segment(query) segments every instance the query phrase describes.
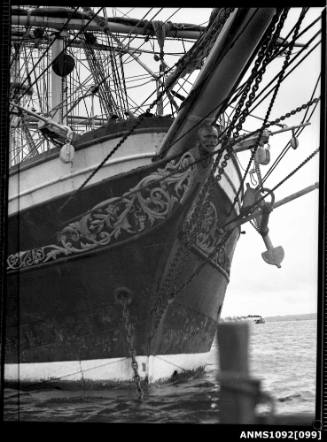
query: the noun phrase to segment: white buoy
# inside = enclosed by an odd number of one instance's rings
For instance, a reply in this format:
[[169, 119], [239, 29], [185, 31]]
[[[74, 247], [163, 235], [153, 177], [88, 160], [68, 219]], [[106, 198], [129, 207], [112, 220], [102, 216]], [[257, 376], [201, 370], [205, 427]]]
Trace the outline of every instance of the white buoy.
[[59, 156], [61, 160], [65, 163], [72, 163], [74, 158], [75, 149], [74, 148], [70, 143], [65, 143], [61, 148]]

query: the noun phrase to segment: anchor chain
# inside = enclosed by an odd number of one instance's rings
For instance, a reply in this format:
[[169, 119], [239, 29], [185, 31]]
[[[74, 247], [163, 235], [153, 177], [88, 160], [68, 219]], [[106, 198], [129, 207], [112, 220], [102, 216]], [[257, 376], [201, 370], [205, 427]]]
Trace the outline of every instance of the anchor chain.
[[[285, 74], [286, 69], [289, 63], [289, 61], [294, 45], [298, 35], [301, 24], [304, 18], [305, 14], [303, 11], [296, 25], [293, 34], [292, 40], [289, 46], [285, 59], [275, 87], [274, 92], [272, 97], [261, 128], [259, 132], [255, 146], [253, 147], [251, 159], [255, 157], [255, 154], [258, 148], [260, 138], [264, 130], [263, 128], [265, 124], [268, 120], [273, 106]], [[254, 168], [258, 178], [259, 188], [262, 192], [262, 185], [263, 185], [259, 163], [254, 159]], [[287, 11], [285, 17], [286, 19]]]
[[[166, 276], [159, 290], [156, 304], [153, 310], [154, 316], [154, 325], [150, 340], [154, 337], [164, 314], [170, 303], [172, 303], [177, 295], [191, 282], [198, 272], [189, 278], [176, 290], [176, 283], [178, 278], [182, 273], [191, 253], [191, 248], [195, 243], [203, 221], [205, 214], [209, 207], [210, 202], [211, 182], [209, 181], [206, 187], [202, 187], [197, 198], [197, 203], [191, 215], [190, 220], [184, 222], [180, 237], [180, 243], [171, 262]], [[205, 258], [204, 264], [207, 264], [215, 254], [220, 252], [226, 241], [222, 241], [209, 256]], [[223, 172], [224, 168], [222, 168], [217, 177], [219, 181]], [[204, 192], [206, 192], [204, 205], [202, 199]], [[197, 215], [197, 209], [200, 209], [200, 215]], [[219, 234], [225, 233], [221, 228]], [[228, 164], [226, 163], [224, 167]]]
[[[218, 184], [232, 155], [233, 151], [229, 143], [229, 138], [234, 128], [235, 128], [233, 135], [234, 140], [239, 137], [239, 133], [248, 114], [255, 97], [255, 94], [258, 89], [275, 44], [280, 33], [281, 28], [287, 15], [287, 11], [283, 11], [280, 18], [280, 13], [275, 14], [267, 30], [250, 76], [243, 91], [240, 99], [229, 127], [222, 140], [222, 146], [213, 164], [211, 172], [205, 181], [199, 195], [198, 202], [192, 214], [191, 220], [188, 222], [187, 230], [191, 230], [191, 226], [196, 218], [199, 220], [190, 238], [185, 237], [188, 244], [194, 242], [201, 224], [203, 218], [208, 210], [210, 202], [210, 194], [215, 180]], [[227, 149], [220, 167], [218, 167], [224, 151]], [[242, 108], [248, 95], [248, 98], [243, 110]], [[215, 173], [218, 168], [218, 174], [215, 178]], [[276, 26], [279, 17], [280, 19], [278, 25]], [[238, 196], [238, 193], [235, 198], [235, 203]], [[275, 26], [277, 30], [274, 32]]]
[[[234, 127], [233, 139], [237, 138], [240, 131], [255, 97], [255, 93], [258, 89], [267, 65], [273, 55], [276, 42], [287, 15], [289, 9], [285, 9], [282, 13], [277, 13], [269, 27], [261, 48], [258, 54], [256, 62], [243, 92], [233, 119], [223, 140], [222, 146], [218, 152], [217, 158], [214, 162], [211, 172], [202, 185], [198, 196], [196, 205], [192, 211], [190, 219], [184, 222], [181, 236], [182, 242], [179, 246], [166, 277], [159, 291], [159, 297], [158, 301], [159, 307], [155, 305], [155, 331], [161, 320], [162, 316], [170, 302], [175, 298], [177, 294], [185, 288], [202, 268], [225, 244], [232, 231], [226, 232], [223, 228], [219, 229], [221, 236], [216, 239], [220, 242], [215, 246], [217, 247], [205, 260], [191, 276], [177, 289], [171, 291], [176, 274], [176, 269], [182, 258], [187, 261], [186, 257], [190, 252], [190, 248], [195, 242], [204, 216], [209, 206], [213, 182], [219, 182], [229, 159], [231, 158], [233, 151], [229, 141], [229, 137]], [[169, 301], [164, 305], [163, 300], [170, 290]], [[247, 102], [242, 110], [244, 102], [251, 88], [253, 81], [252, 90], [249, 95]], [[227, 151], [219, 168], [218, 165], [226, 148]], [[289, 116], [304, 108], [300, 107], [290, 113]], [[233, 203], [232, 210], [237, 200], [238, 193]], [[262, 132], [258, 136], [258, 146]], [[218, 168], [218, 176], [214, 175]], [[261, 69], [258, 68], [262, 62]], [[234, 125], [238, 119], [237, 126]], [[287, 117], [281, 117], [281, 120]]]
[[[259, 189], [262, 189], [262, 179], [259, 164], [258, 165], [254, 159], [260, 142], [260, 140], [265, 128], [271, 124], [267, 124], [271, 111], [281, 84], [283, 80], [285, 72], [289, 62], [290, 55], [296, 40], [299, 30], [299, 28], [304, 17], [304, 14], [302, 14], [300, 19], [297, 24], [293, 36], [287, 55], [280, 73], [278, 79], [274, 92], [273, 96], [271, 100], [262, 125], [258, 131], [258, 135], [255, 144], [251, 150], [251, 156], [248, 165], [246, 169], [236, 196], [235, 196], [231, 210], [234, 208], [240, 192], [244, 184], [245, 179], [249, 171], [252, 162], [254, 162], [254, 168], [258, 178], [259, 184]], [[276, 41], [278, 37], [285, 20], [288, 13], [288, 9], [285, 9], [282, 14], [280, 21], [277, 26], [275, 35], [272, 41]], [[272, 45], [270, 47], [270, 52], [274, 49]]]
[[[189, 219], [183, 224], [181, 235], [181, 242], [168, 271], [165, 279], [160, 288], [157, 304], [154, 309], [155, 315], [155, 332], [169, 303], [164, 304], [163, 300], [169, 294], [169, 300], [171, 301], [175, 298], [177, 291], [170, 291], [175, 279], [176, 282], [176, 270], [180, 265], [181, 258], [186, 262], [192, 246], [195, 242], [201, 228], [202, 222], [209, 208], [211, 194], [214, 182], [219, 182], [226, 167], [228, 161], [232, 155], [232, 148], [228, 145], [228, 140], [238, 118], [240, 117], [234, 137], [237, 137], [238, 132], [241, 128], [250, 107], [254, 99], [258, 86], [262, 79], [265, 68], [268, 63], [267, 50], [271, 44], [271, 34], [276, 25], [280, 14], [278, 13], [274, 17], [269, 27], [267, 32], [250, 77], [240, 99], [236, 112], [224, 138], [225, 143], [218, 152], [217, 157], [214, 162], [210, 173], [203, 183], [198, 195], [196, 204]], [[223, 246], [226, 241], [222, 241], [223, 244], [206, 258], [205, 263], [211, 259]], [[243, 111], [241, 110], [248, 94], [251, 88], [253, 81], [255, 82], [247, 102]], [[225, 148], [228, 149], [219, 168], [218, 167], [221, 159]], [[221, 228], [219, 234], [224, 235], [225, 231]], [[190, 281], [188, 283], [178, 290], [179, 293]], [[277, 41], [277, 32], [273, 35]], [[262, 67], [258, 72], [258, 68], [262, 62]], [[214, 175], [218, 168], [218, 176]], [[280, 30], [278, 27], [278, 36]]]
[[[280, 32], [283, 23], [285, 19], [285, 10], [281, 17], [279, 12], [275, 14], [270, 25], [269, 26], [264, 37], [249, 78], [242, 93], [242, 95], [236, 109], [229, 129], [226, 134], [225, 138], [227, 141], [235, 125], [235, 129], [233, 136], [234, 140], [237, 138], [245, 120], [249, 113], [249, 109], [253, 102], [255, 97], [255, 95], [258, 90], [267, 66], [270, 61], [271, 55]], [[242, 112], [241, 111], [246, 98], [249, 92], [250, 92], [247, 102]], [[254, 81], [251, 93], [250, 91], [252, 82]], [[279, 18], [280, 20], [277, 26], [276, 25]], [[238, 117], [240, 119], [236, 125]], [[275, 26], [276, 30], [274, 32]], [[259, 68], [261, 63], [261, 68]]]
[[[181, 252], [187, 250], [190, 254], [190, 248], [195, 242], [198, 234], [201, 227], [202, 221], [209, 207], [212, 188], [215, 181], [218, 183], [221, 179], [228, 162], [232, 155], [232, 149], [228, 142], [228, 139], [238, 118], [239, 120], [232, 138], [236, 138], [243, 125], [249, 109], [255, 97], [255, 93], [258, 89], [258, 86], [262, 79], [263, 74], [269, 61], [267, 56], [272, 53], [273, 45], [279, 34], [287, 13], [283, 12], [279, 24], [271, 40], [271, 33], [275, 27], [280, 14], [275, 15], [273, 20], [268, 29], [265, 39], [257, 57], [256, 62], [246, 86], [243, 92], [232, 121], [224, 138], [225, 144], [219, 151], [216, 159], [213, 164], [211, 172], [203, 184], [198, 196], [196, 204], [192, 212], [189, 220], [184, 223], [181, 238], [185, 247], [181, 245], [174, 258], [181, 257]], [[214, 250], [199, 267], [173, 294], [173, 298], [189, 284], [202, 268], [224, 246], [231, 232], [225, 232], [224, 229], [219, 229], [220, 234], [217, 239], [219, 242]], [[249, 96], [245, 108], [241, 111], [245, 100], [251, 88], [253, 82], [252, 91]], [[223, 154], [224, 148], [228, 149], [219, 168], [218, 167]], [[168, 282], [164, 280], [164, 288], [167, 286]], [[218, 168], [218, 176], [214, 175]], [[260, 70], [258, 69], [262, 61], [262, 66]], [[176, 261], [171, 264], [176, 266]], [[270, 48], [270, 52], [268, 54], [268, 48]]]
[[301, 111], [304, 110], [314, 104], [315, 104], [320, 101], [320, 97], [313, 99], [302, 105], [285, 114], [282, 116], [271, 122], [266, 124], [265, 127], [266, 128], [267, 128], [273, 125], [277, 125], [279, 123]]
[[[222, 236], [217, 238], [214, 249], [192, 273], [177, 289], [175, 284], [171, 284], [178, 279], [173, 276], [173, 269], [177, 267], [180, 259], [182, 259], [185, 267], [187, 264], [187, 259], [191, 253], [191, 249], [186, 247], [185, 244], [181, 243], [178, 248], [173, 261], [170, 265], [168, 274], [165, 279], [163, 289], [159, 292], [161, 293], [160, 302], [157, 303], [155, 313], [155, 320], [152, 334], [151, 335], [150, 340], [153, 338], [158, 328], [164, 314], [169, 305], [173, 302], [177, 295], [185, 289], [200, 272], [206, 264], [211, 263], [211, 259], [222, 250], [233, 230], [225, 231], [221, 230]], [[170, 288], [174, 285], [174, 290], [170, 291], [168, 298], [165, 304], [163, 302], [166, 293], [164, 289], [168, 287]], [[183, 271], [180, 268], [180, 273]]]
[[134, 345], [134, 328], [132, 323], [130, 319], [130, 315], [128, 307], [129, 301], [128, 299], [123, 299], [121, 302], [123, 307], [122, 314], [124, 325], [126, 332], [126, 337], [129, 349], [129, 353], [131, 358], [131, 366], [134, 373], [133, 380], [136, 386], [139, 395], [139, 399], [143, 399], [144, 393], [141, 384], [141, 379], [138, 372], [138, 364], [136, 360], [136, 351]]
[[[260, 206], [261, 202], [265, 199], [268, 194], [266, 194], [259, 198], [255, 203], [250, 206], [246, 208], [246, 213], [245, 211], [231, 220], [226, 223], [224, 227], [226, 227], [226, 226], [245, 219], [252, 215], [254, 211], [261, 207]], [[304, 160], [291, 172], [283, 179], [271, 189], [268, 193], [272, 193], [283, 184], [299, 170], [308, 162], [319, 152], [320, 148], [318, 148], [314, 151]]]

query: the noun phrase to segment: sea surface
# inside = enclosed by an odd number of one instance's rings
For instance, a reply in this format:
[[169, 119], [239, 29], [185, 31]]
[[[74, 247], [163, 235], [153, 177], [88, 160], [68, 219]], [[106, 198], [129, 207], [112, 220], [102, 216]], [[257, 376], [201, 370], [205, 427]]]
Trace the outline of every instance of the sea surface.
[[[4, 421], [39, 422], [95, 422], [118, 423], [176, 423], [215, 424], [219, 423], [219, 384], [217, 380], [218, 364], [216, 344], [212, 349], [207, 370], [197, 372], [170, 382], [151, 385], [146, 388], [143, 400], [139, 399], [134, 384], [112, 386], [100, 389], [88, 388], [59, 389], [57, 388], [24, 390], [6, 389], [3, 407]], [[316, 351], [316, 320], [292, 320], [250, 325], [250, 366], [251, 376], [260, 379], [262, 388], [272, 397], [277, 414], [310, 413], [314, 414], [315, 399]]]

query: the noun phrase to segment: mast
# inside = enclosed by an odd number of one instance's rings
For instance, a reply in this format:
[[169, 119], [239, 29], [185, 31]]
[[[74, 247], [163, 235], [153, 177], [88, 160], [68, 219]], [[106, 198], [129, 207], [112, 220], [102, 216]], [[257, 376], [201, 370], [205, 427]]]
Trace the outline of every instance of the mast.
[[[51, 109], [56, 109], [55, 113], [53, 116], [53, 120], [59, 123], [67, 125], [67, 118], [63, 118], [64, 112], [63, 105], [66, 101], [67, 91], [66, 92], [67, 82], [65, 77], [61, 77], [56, 74], [52, 68], [51, 71]], [[62, 33], [58, 33], [53, 43], [52, 50], [52, 62], [56, 59], [59, 54], [63, 53], [65, 46], [65, 32], [60, 32]]]
[[[65, 24], [66, 29], [79, 30], [83, 28], [87, 20], [87, 15], [79, 12], [75, 13], [69, 8], [48, 7], [44, 8], [31, 9], [28, 16], [25, 9], [13, 8], [11, 18], [12, 25], [45, 27], [49, 27], [50, 23], [52, 29], [62, 29]], [[112, 19], [105, 19], [110, 32], [124, 34], [128, 35], [132, 34], [144, 36], [147, 35], [155, 35], [154, 30], [149, 26], [149, 22], [144, 20], [143, 22], [135, 19], [125, 19], [120, 18], [119, 21]], [[166, 37], [181, 38], [197, 40], [207, 27], [188, 24], [170, 23], [166, 31]], [[88, 31], [101, 31], [101, 27], [95, 18], [88, 25]], [[68, 15], [73, 17], [67, 22]]]

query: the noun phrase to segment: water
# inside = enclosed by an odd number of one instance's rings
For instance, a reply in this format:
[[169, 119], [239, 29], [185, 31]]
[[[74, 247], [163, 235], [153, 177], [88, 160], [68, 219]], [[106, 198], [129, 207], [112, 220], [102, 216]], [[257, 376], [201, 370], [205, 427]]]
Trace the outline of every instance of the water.
[[[179, 423], [212, 424], [218, 423], [218, 408], [219, 386], [217, 378], [216, 348], [212, 348], [210, 366], [206, 372], [198, 372], [170, 383], [165, 383], [148, 386], [143, 402], [138, 399], [134, 385], [116, 386], [101, 389], [81, 388], [66, 390], [59, 389], [19, 391], [12, 389], [5, 389], [4, 421], [71, 422], [143, 423]], [[251, 324], [250, 342], [251, 360], [251, 376], [262, 379], [262, 386], [274, 399], [277, 413], [314, 413], [316, 360], [316, 320], [299, 320], [295, 321], [269, 322], [262, 324]]]

